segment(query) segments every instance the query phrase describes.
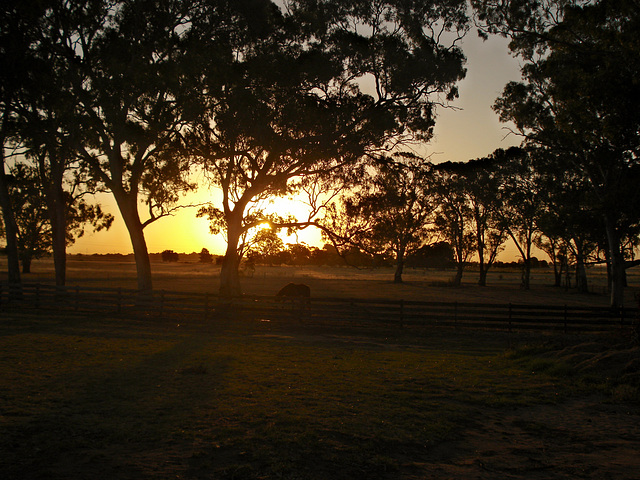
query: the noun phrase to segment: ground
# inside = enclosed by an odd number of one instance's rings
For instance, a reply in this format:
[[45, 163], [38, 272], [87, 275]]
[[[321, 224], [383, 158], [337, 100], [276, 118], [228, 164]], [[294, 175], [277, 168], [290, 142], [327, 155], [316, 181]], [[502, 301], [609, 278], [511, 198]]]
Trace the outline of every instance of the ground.
[[[17, 479], [111, 478], [116, 479], [419, 479], [637, 479], [640, 466], [640, 353], [628, 331], [616, 331], [607, 336], [522, 334], [436, 329], [415, 332], [384, 329], [314, 326], [247, 318], [177, 321], [47, 313], [35, 314], [5, 310], [0, 317], [0, 478]], [[244, 284], [257, 294], [293, 281], [309, 283], [313, 291], [336, 295], [470, 296], [504, 301], [506, 297], [540, 302], [606, 304], [606, 295], [578, 295], [549, 287], [543, 277], [530, 293], [512, 287], [518, 272], [506, 272], [487, 290], [469, 284], [459, 290], [440, 286], [441, 280], [417, 272], [401, 287], [373, 272], [263, 270]], [[204, 265], [155, 265], [156, 284], [186, 289], [212, 285], [216, 275]], [[71, 264], [70, 282], [132, 282], [131, 266], [76, 262]], [[35, 268], [34, 278], [47, 281], [48, 270]]]
[[[344, 266], [306, 266], [302, 267], [286, 266], [258, 266], [253, 274], [240, 278], [244, 294], [274, 295], [289, 282], [309, 284], [313, 297], [382, 298], [428, 301], [457, 301], [499, 303], [582, 305], [607, 306], [609, 301], [606, 291], [606, 270], [601, 267], [595, 267], [588, 270], [591, 294], [579, 294], [575, 290], [553, 287], [553, 271], [549, 268], [533, 270], [530, 290], [520, 289], [520, 271], [516, 268], [490, 270], [487, 287], [477, 287], [478, 272], [470, 267], [465, 273], [462, 286], [457, 288], [448, 285], [455, 274], [454, 270], [420, 269], [407, 269], [402, 284], [395, 284], [393, 280], [394, 268], [360, 269]], [[75, 256], [68, 259], [67, 285], [71, 286], [136, 288], [136, 271], [134, 261], [108, 260], [101, 257], [85, 256]], [[154, 262], [152, 267], [155, 290], [218, 293], [220, 265], [181, 262], [173, 263]], [[24, 282], [51, 282], [53, 278], [53, 262], [49, 259], [41, 259], [33, 262], [32, 274], [24, 276]], [[640, 267], [628, 271], [629, 288], [625, 291], [625, 306], [637, 306], [636, 293], [640, 292]], [[6, 259], [0, 256], [0, 272], [6, 272]]]

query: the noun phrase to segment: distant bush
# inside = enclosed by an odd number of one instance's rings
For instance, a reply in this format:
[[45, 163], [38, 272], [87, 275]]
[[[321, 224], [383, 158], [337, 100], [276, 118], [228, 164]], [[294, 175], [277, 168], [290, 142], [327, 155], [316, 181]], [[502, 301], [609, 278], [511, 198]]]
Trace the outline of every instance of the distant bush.
[[179, 254], [172, 250], [164, 250], [161, 255], [162, 255], [162, 261], [165, 262], [178, 262], [179, 258]]
[[214, 258], [212, 254], [205, 248], [203, 248], [199, 254], [199, 261], [200, 263], [209, 264], [213, 263]]
[[419, 268], [438, 268], [442, 269], [450, 267], [454, 265], [454, 254], [453, 247], [447, 242], [442, 241], [433, 244], [425, 245], [409, 256], [406, 260], [406, 264], [408, 267]]

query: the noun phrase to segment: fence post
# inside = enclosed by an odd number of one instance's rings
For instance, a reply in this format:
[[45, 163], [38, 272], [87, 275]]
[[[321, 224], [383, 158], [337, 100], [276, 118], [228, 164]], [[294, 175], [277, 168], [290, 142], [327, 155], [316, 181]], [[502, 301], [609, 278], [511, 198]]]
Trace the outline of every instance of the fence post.
[[36, 295], [35, 304], [35, 308], [38, 309], [40, 308], [40, 285], [38, 282], [36, 285]]
[[509, 303], [509, 315], [508, 322], [509, 320], [508, 326], [508, 330], [510, 334], [512, 331], [512, 303]]
[[400, 328], [403, 328], [404, 324], [404, 301], [402, 298], [400, 301]]
[[564, 333], [566, 334], [568, 329], [567, 325], [568, 313], [568, 309], [566, 303], [564, 306]]

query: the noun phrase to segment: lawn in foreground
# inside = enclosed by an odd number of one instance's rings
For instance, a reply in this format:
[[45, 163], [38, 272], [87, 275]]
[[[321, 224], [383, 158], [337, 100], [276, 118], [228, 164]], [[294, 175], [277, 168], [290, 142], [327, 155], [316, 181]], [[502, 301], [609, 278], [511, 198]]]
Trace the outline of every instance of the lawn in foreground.
[[562, 403], [570, 392], [550, 376], [533, 372], [528, 366], [504, 354], [509, 342], [500, 334], [437, 332], [418, 337], [395, 336], [392, 332], [339, 332], [302, 329], [255, 321], [232, 321], [195, 325], [140, 320], [39, 317], [7, 315], [0, 324], [0, 478], [223, 478], [351, 479], [356, 478], [429, 478], [430, 465], [446, 445], [454, 444], [489, 411]]

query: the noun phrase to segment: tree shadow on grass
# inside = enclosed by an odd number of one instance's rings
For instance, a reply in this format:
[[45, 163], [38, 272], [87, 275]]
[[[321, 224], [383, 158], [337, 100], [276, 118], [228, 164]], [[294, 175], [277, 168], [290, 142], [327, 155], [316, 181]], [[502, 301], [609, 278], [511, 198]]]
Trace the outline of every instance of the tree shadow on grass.
[[[101, 478], [127, 479], [149, 478], [155, 468], [171, 461], [169, 457], [157, 459], [158, 465], [141, 463], [138, 458], [161, 445], [171, 448], [176, 433], [186, 430], [199, 405], [207, 401], [207, 393], [223, 387], [230, 360], [226, 355], [215, 355], [215, 344], [205, 335], [189, 335], [165, 340], [159, 348], [153, 346], [153, 341], [138, 337], [134, 331], [129, 337], [122, 331], [115, 336], [93, 336], [87, 333], [67, 338], [70, 355], [86, 356], [86, 364], [56, 372], [55, 365], [38, 367], [48, 372], [30, 383], [39, 390], [22, 389], [21, 394], [28, 397], [21, 399], [26, 404], [21, 412], [14, 408], [5, 418], [0, 440], [0, 477], [6, 478], [36, 479]], [[112, 354], [94, 352], [104, 347], [104, 343], [114, 345]], [[98, 363], [91, 364], [93, 355], [102, 355]], [[128, 346], [138, 351], [133, 353], [122, 350]]]

